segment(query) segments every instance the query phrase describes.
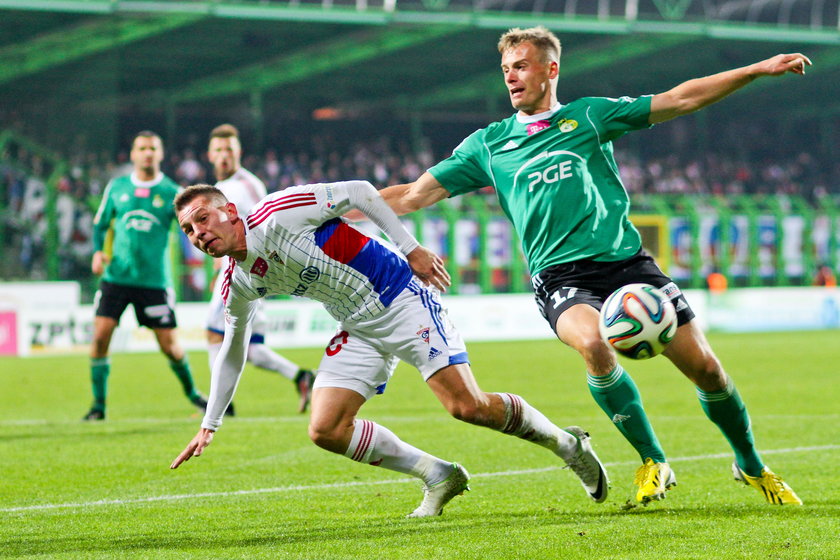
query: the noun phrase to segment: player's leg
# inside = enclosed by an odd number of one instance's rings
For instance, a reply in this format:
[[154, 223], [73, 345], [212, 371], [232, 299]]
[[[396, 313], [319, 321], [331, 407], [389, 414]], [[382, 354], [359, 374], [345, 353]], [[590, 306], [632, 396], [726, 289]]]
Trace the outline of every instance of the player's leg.
[[178, 342], [175, 328], [152, 328], [161, 351], [168, 358], [170, 368], [176, 376], [182, 387], [183, 392], [193, 404], [202, 409], [206, 408], [206, 400], [196, 388], [187, 357], [183, 349]]
[[209, 371], [212, 372], [213, 366], [221, 348], [224, 338], [223, 334], [209, 329], [206, 332], [206, 336], [208, 352], [208, 359]]
[[473, 424], [490, 428], [537, 444], [550, 450], [565, 461], [580, 479], [589, 496], [597, 502], [604, 502], [608, 493], [608, 480], [606, 471], [591, 447], [588, 434], [579, 427], [559, 428], [538, 410], [530, 405], [520, 396], [508, 393], [485, 393], [479, 388], [467, 362], [445, 366], [427, 379], [427, 384], [447, 410], [455, 418]]
[[556, 333], [559, 339], [577, 351], [583, 357], [587, 370], [587, 379], [591, 395], [621, 433], [639, 454], [642, 462], [652, 458], [654, 463], [666, 463], [665, 454], [651, 425], [643, 406], [640, 393], [634, 381], [616, 360], [614, 353], [601, 338], [598, 328], [598, 311], [592, 306], [585, 304], [577, 304], [565, 310], [556, 321]]
[[94, 300], [95, 313], [90, 357], [91, 361], [90, 367], [93, 398], [93, 404], [82, 420], [104, 420], [107, 396], [107, 385], [110, 372], [110, 359], [108, 353], [113, 333], [129, 301], [127, 296], [121, 287], [102, 281], [95, 295]]
[[170, 368], [176, 376], [186, 396], [194, 405], [202, 410], [206, 409], [206, 400], [196, 389], [188, 360], [184, 351], [178, 342], [176, 332], [177, 323], [174, 306], [174, 294], [171, 290], [135, 288], [131, 292], [132, 302], [137, 320], [139, 325], [152, 329], [162, 353], [168, 358]]
[[318, 446], [356, 461], [392, 470], [420, 478], [425, 484], [424, 500], [412, 516], [439, 515], [447, 502], [467, 489], [468, 473], [459, 465], [440, 459], [405, 442], [388, 429], [374, 422], [356, 418], [359, 409], [369, 398], [383, 391], [396, 363], [392, 357], [383, 355], [359, 338], [343, 330], [333, 338], [322, 360], [313, 392], [309, 431], [310, 438]]
[[96, 316], [94, 320], [93, 339], [90, 357], [91, 361], [90, 367], [93, 402], [89, 411], [82, 419], [87, 420], [103, 420], [105, 416], [107, 393], [107, 384], [110, 371], [110, 362], [108, 351], [113, 332], [117, 325], [117, 321], [110, 317]]
[[617, 362], [614, 353], [601, 338], [598, 326], [598, 311], [605, 297], [618, 286], [635, 280], [627, 280], [628, 273], [635, 272], [631, 260], [614, 263], [583, 261], [554, 266], [541, 271], [532, 278], [536, 301], [542, 315], [549, 323], [560, 340], [574, 349], [583, 357], [587, 370], [587, 380], [591, 395], [621, 433], [640, 455], [642, 464], [637, 470], [634, 482], [639, 488], [626, 505], [633, 508], [636, 503], [646, 504], [650, 501], [664, 498], [666, 490], [676, 484], [675, 476], [666, 461], [665, 454], [646, 414], [639, 391], [632, 378]]
[[787, 503], [802, 504], [791, 488], [765, 466], [755, 446], [751, 423], [746, 407], [732, 380], [725, 372], [702, 331], [692, 320], [680, 326], [674, 339], [664, 353], [697, 387], [697, 394], [701, 407], [708, 418], [717, 425], [733, 449], [735, 456], [734, 472], [736, 479], [755, 487], [763, 493], [768, 502], [781, 505]]

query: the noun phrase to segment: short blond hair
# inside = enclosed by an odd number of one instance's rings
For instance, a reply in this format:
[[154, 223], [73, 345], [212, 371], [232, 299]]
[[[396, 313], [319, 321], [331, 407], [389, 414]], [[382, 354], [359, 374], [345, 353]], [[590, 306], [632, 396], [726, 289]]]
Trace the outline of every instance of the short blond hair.
[[543, 26], [537, 26], [532, 28], [522, 29], [517, 27], [510, 29], [501, 36], [497, 45], [500, 55], [526, 42], [533, 44], [543, 55], [543, 63], [555, 62], [559, 63], [561, 54], [561, 44], [559, 39], [549, 30]]

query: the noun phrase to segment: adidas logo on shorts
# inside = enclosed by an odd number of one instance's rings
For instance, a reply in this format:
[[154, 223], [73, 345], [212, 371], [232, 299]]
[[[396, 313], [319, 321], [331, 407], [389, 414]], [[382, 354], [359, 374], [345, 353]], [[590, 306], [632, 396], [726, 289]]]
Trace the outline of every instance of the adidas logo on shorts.
[[428, 360], [430, 361], [439, 356], [443, 353], [432, 346], [428, 356]]

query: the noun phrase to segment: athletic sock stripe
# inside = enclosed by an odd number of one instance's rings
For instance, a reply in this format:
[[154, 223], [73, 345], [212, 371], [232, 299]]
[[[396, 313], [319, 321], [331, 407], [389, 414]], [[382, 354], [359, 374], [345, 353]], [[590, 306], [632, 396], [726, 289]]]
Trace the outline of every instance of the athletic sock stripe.
[[735, 391], [734, 383], [730, 380], [725, 389], [718, 391], [705, 391], [699, 388], [696, 389], [698, 399], [705, 402], [720, 402], [729, 399]]
[[374, 431], [373, 422], [365, 420], [361, 420], [361, 429], [362, 431], [359, 442], [355, 451], [351, 459], [358, 462], [361, 462], [365, 455], [370, 445]]
[[521, 399], [515, 395], [505, 393], [509, 398], [511, 410], [511, 418], [503, 430], [503, 433], [511, 434], [517, 432], [521, 426], [522, 422], [522, 404]]
[[595, 388], [603, 389], [608, 388], [620, 381], [625, 372], [621, 366], [617, 365], [610, 373], [605, 376], [594, 376], [590, 374], [587, 374], [587, 381], [589, 385]]

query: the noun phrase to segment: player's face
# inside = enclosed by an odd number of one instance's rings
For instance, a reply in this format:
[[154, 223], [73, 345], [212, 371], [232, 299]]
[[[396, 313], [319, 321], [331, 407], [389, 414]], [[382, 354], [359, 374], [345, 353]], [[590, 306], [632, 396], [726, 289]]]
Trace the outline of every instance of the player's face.
[[130, 157], [136, 171], [146, 175], [157, 175], [160, 169], [160, 165], [164, 156], [162, 143], [158, 137], [147, 137], [141, 136], [135, 138], [130, 155]]
[[194, 199], [177, 214], [180, 227], [194, 246], [203, 252], [215, 258], [219, 258], [230, 254], [237, 248], [234, 222], [237, 217], [235, 206], [231, 203], [219, 208], [205, 197], [199, 196]]
[[241, 155], [241, 147], [239, 139], [234, 137], [221, 138], [215, 137], [210, 140], [208, 151], [208, 159], [214, 167], [215, 176], [218, 181], [225, 180], [234, 174], [240, 167]]
[[526, 114], [533, 114], [549, 110], [552, 103], [552, 89], [551, 80], [557, 77], [557, 64], [553, 62], [547, 64], [542, 62], [542, 54], [531, 42], [526, 42], [504, 52], [502, 56], [501, 66], [505, 81], [513, 107]]

